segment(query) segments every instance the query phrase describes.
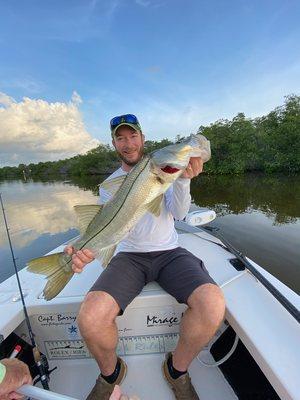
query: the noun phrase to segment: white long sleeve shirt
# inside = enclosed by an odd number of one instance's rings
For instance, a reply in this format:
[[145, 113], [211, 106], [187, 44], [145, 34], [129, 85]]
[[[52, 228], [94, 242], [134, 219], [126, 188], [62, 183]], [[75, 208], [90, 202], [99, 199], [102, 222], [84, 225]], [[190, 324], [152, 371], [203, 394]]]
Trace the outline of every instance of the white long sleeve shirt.
[[[122, 242], [120, 242], [115, 253], [122, 251], [131, 252], [146, 252], [168, 250], [178, 247], [178, 236], [174, 226], [174, 219], [181, 220], [185, 217], [189, 210], [191, 202], [190, 189], [190, 179], [178, 178], [174, 183], [165, 193], [161, 212], [158, 218], [151, 213], [147, 212], [137, 223]], [[111, 199], [112, 195], [101, 187], [99, 191], [100, 199], [100, 204], [104, 204]], [[105, 180], [109, 180], [127, 174], [121, 167]]]

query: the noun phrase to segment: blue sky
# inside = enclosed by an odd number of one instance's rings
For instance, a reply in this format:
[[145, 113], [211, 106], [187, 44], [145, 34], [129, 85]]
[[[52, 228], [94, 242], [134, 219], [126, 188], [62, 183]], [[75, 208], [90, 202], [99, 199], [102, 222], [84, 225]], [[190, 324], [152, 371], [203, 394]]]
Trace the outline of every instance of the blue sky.
[[13, 1], [0, 0], [0, 91], [2, 95], [2, 113], [0, 103], [0, 145], [2, 149], [2, 163], [18, 164], [29, 160], [54, 159], [78, 153], [84, 146], [93, 147], [99, 142], [110, 142], [108, 124], [110, 117], [124, 113], [135, 113], [139, 118], [148, 139], [174, 138], [178, 134], [186, 135], [197, 130], [200, 124], [208, 124], [220, 118], [231, 118], [240, 111], [251, 117], [262, 115], [284, 102], [284, 96], [293, 93], [300, 94], [300, 1], [259, 1], [143, 0]]

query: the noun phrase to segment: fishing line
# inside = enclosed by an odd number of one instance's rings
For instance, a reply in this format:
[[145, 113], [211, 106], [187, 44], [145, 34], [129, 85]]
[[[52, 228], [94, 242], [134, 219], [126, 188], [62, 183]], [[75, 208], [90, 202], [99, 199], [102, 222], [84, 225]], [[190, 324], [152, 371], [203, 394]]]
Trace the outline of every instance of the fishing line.
[[14, 254], [8, 226], [4, 207], [1, 192], [0, 194], [0, 199], [5, 226], [10, 248], [16, 277], [17, 279], [18, 286], [23, 307], [23, 311], [25, 316], [25, 320], [28, 330], [31, 343], [33, 347], [33, 354], [34, 360], [39, 372], [41, 382], [44, 389], [49, 390], [49, 386], [48, 383], [49, 379], [47, 371], [48, 369], [47, 365], [45, 365], [47, 361], [43, 359], [37, 346], [34, 338], [34, 334], [31, 326], [30, 321], [27, 310], [21, 285], [17, 268], [16, 261]]

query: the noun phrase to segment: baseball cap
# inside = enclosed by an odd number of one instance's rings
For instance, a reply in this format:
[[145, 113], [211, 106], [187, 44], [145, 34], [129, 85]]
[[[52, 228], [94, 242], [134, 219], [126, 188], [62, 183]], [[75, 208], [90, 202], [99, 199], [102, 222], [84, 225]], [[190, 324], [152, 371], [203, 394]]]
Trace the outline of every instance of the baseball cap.
[[137, 131], [141, 131], [141, 127], [138, 120], [136, 116], [132, 114], [124, 114], [126, 115], [117, 116], [111, 119], [110, 123], [111, 135], [114, 137], [116, 131], [120, 126], [125, 125], [126, 125], [132, 128]]

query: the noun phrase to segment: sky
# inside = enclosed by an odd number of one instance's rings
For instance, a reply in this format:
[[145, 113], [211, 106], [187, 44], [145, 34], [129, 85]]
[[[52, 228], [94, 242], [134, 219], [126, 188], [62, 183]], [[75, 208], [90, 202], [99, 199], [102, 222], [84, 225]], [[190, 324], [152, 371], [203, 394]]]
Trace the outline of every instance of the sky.
[[285, 0], [236, 1], [170, 0], [72, 0], [66, 1], [0, 0], [0, 166], [60, 159], [83, 153], [101, 143], [110, 143], [109, 121], [113, 116], [128, 113], [137, 115], [147, 139], [157, 140], [195, 133], [200, 125], [207, 125], [223, 118], [232, 119], [239, 111], [252, 118], [263, 115], [284, 103], [284, 95], [300, 94], [300, 2]]

